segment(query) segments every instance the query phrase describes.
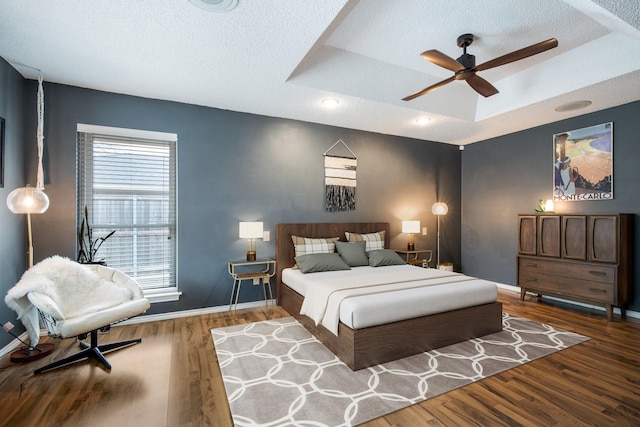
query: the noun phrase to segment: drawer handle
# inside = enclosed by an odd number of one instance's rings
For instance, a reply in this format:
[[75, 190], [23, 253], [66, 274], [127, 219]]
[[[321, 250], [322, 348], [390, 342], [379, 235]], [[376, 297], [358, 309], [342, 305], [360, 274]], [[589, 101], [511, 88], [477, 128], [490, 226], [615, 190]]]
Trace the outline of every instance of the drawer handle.
[[525, 263], [525, 266], [530, 267], [537, 267], [537, 264], [535, 263]]
[[589, 288], [590, 291], [596, 293], [606, 293], [607, 291], [603, 289], [591, 288]]
[[589, 271], [590, 274], [598, 276], [606, 276], [607, 274], [606, 272], [600, 271]]
[[528, 282], [537, 282], [537, 278], [533, 277], [525, 277], [525, 280]]

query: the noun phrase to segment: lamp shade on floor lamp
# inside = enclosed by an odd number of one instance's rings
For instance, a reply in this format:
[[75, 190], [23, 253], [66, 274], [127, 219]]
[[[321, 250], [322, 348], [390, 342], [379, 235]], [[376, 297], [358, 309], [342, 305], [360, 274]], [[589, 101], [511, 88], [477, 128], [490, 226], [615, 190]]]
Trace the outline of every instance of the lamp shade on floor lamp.
[[49, 197], [42, 191], [26, 185], [26, 187], [16, 189], [11, 192], [7, 198], [7, 206], [13, 213], [20, 214], [27, 214], [29, 247], [29, 268], [33, 266], [33, 246], [32, 239], [31, 214], [42, 214], [49, 208]]

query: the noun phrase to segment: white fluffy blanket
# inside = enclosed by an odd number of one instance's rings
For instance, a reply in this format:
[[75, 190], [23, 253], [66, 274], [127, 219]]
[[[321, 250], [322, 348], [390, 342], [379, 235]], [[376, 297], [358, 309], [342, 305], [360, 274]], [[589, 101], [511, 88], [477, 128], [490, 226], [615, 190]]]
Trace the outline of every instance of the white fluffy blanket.
[[115, 306], [133, 298], [133, 292], [129, 289], [105, 279], [88, 267], [63, 257], [53, 256], [38, 263], [25, 272], [20, 280], [14, 287], [10, 289], [5, 297], [6, 304], [18, 314], [18, 318], [26, 328], [32, 346], [37, 346], [40, 331], [38, 310], [29, 300], [27, 296], [29, 292], [37, 292], [48, 296], [53, 302], [53, 307], [39, 308], [55, 319], [60, 321]]

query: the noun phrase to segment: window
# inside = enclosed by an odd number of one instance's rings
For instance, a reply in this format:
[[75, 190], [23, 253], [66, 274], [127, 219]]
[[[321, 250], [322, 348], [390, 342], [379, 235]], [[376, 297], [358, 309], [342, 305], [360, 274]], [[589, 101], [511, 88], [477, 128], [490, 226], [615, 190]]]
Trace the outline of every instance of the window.
[[[96, 259], [104, 258], [109, 267], [119, 269], [137, 280], [145, 291], [145, 295], [162, 294], [166, 296], [174, 292], [177, 298], [177, 236], [176, 205], [177, 135], [79, 124], [77, 157], [78, 185], [77, 215], [79, 224], [87, 206], [89, 223], [93, 230], [93, 239], [105, 236], [115, 229], [115, 234], [104, 241], [97, 254]], [[174, 298], [156, 300], [170, 300]]]

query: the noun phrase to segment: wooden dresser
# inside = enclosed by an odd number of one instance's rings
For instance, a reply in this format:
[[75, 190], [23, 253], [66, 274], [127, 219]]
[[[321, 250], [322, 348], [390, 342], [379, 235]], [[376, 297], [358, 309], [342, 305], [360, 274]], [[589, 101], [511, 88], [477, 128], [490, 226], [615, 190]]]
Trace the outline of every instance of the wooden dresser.
[[627, 303], [631, 300], [634, 283], [633, 259], [634, 214], [586, 215], [567, 215], [545, 214], [543, 215], [518, 215], [518, 241], [517, 274], [518, 284], [521, 288], [521, 301], [527, 291], [595, 305], [605, 305], [608, 320], [613, 320], [613, 307], [619, 307], [624, 318]]

